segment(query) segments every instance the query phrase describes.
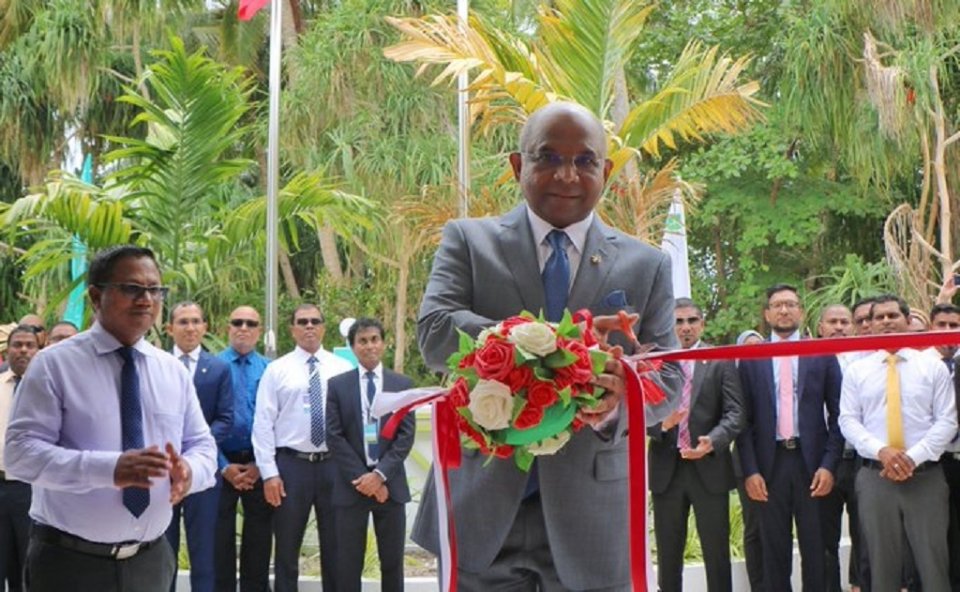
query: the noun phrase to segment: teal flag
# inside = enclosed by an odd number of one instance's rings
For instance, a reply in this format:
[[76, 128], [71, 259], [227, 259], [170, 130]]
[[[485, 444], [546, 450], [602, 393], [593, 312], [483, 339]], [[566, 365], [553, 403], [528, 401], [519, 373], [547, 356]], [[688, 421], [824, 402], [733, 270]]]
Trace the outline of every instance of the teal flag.
[[[72, 323], [79, 328], [83, 329], [86, 287], [85, 282], [77, 285], [70, 293], [64, 314], [63, 319]], [[74, 234], [72, 241], [71, 279], [75, 281], [86, 273], [87, 267], [87, 247], [79, 237]], [[91, 154], [87, 154], [84, 161], [80, 179], [87, 184], [93, 184], [93, 160]]]

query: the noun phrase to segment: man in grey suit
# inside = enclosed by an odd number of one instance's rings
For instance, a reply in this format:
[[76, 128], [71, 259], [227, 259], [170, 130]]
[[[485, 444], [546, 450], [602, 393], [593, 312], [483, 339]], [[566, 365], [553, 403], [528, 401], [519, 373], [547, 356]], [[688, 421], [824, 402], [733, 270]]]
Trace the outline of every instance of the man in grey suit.
[[[563, 309], [589, 308], [595, 315], [613, 315], [622, 309], [639, 319], [638, 341], [669, 348], [676, 347], [669, 259], [663, 253], [603, 224], [594, 212], [613, 163], [606, 159], [606, 140], [602, 125], [590, 111], [571, 103], [553, 103], [530, 116], [520, 136], [520, 151], [510, 155], [510, 163], [527, 202], [501, 217], [451, 221], [445, 228], [422, 303], [418, 324], [419, 345], [429, 367], [443, 371], [448, 355], [457, 349], [458, 328], [475, 337], [481, 330], [523, 310], [537, 313], [545, 309], [548, 320], [557, 320]], [[580, 417], [593, 428], [578, 431], [558, 455], [540, 457], [529, 475], [517, 469], [512, 460], [488, 459], [465, 450], [462, 466], [449, 474], [458, 548], [457, 580], [461, 591], [518, 590], [627, 590], [630, 583], [627, 488], [626, 410], [620, 405], [624, 385], [612, 366], [596, 382], [610, 391], [593, 412]], [[435, 554], [438, 550], [436, 503], [429, 483], [414, 527], [413, 540]], [[647, 409], [647, 421], [659, 421], [671, 412], [679, 392], [679, 372], [671, 364], [663, 374], [668, 401]]]
[[[653, 496], [654, 522], [658, 561], [658, 581], [661, 592], [681, 592], [688, 517], [693, 506], [706, 571], [707, 587], [710, 592], [730, 592], [732, 588], [729, 536], [729, 493], [735, 486], [730, 446], [747, 422], [741, 385], [735, 364], [731, 361], [709, 362], [681, 362], [684, 379], [679, 408], [659, 424], [650, 427], [648, 483]], [[705, 324], [701, 308], [689, 298], [678, 298], [675, 310], [677, 335], [684, 350], [702, 347], [701, 337]]]

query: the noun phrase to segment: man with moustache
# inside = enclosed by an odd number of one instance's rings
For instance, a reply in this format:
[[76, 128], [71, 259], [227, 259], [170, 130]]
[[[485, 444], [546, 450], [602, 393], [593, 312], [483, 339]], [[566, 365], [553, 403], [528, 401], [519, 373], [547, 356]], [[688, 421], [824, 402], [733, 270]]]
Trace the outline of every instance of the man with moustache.
[[[688, 518], [692, 505], [704, 559], [708, 591], [732, 591], [729, 538], [729, 493], [735, 486], [730, 445], [746, 423], [742, 391], [736, 367], [732, 361], [681, 362], [684, 378], [680, 406], [662, 422], [647, 429], [650, 438], [648, 480], [653, 497], [654, 528], [657, 545], [658, 582], [661, 592], [681, 592]], [[701, 336], [705, 327], [702, 309], [690, 298], [676, 299], [676, 333], [684, 350], [702, 347]]]
[[[193, 302], [181, 302], [171, 309], [167, 332], [174, 340], [173, 355], [179, 359], [191, 375], [204, 416], [218, 445], [229, 435], [233, 420], [234, 399], [229, 368], [226, 363], [203, 350], [201, 343], [208, 327], [201, 307]], [[219, 480], [213, 488], [188, 497], [173, 508], [173, 518], [166, 534], [175, 553], [180, 551], [180, 518], [182, 514], [185, 528], [188, 553], [190, 560], [190, 592], [214, 592], [214, 540], [220, 491]], [[175, 582], [171, 587], [171, 592], [176, 589]]]
[[[848, 526], [851, 542], [848, 577], [853, 592], [860, 590], [862, 581], [859, 558], [862, 554], [855, 490], [855, 479], [860, 462], [854, 447], [844, 442], [840, 460], [837, 465], [834, 489], [823, 500], [821, 510], [821, 525], [824, 541], [826, 569], [826, 589], [830, 592], [841, 592], [839, 545], [842, 529], [842, 518], [844, 506], [846, 506], [848, 515]], [[818, 325], [817, 335], [822, 338], [834, 338], [850, 336], [854, 331], [853, 314], [844, 304], [831, 304], [822, 309]], [[837, 358], [842, 371], [853, 358], [849, 355], [839, 354]]]
[[859, 336], [871, 334], [871, 310], [875, 297], [867, 297], [859, 300], [855, 303], [852, 310], [853, 322], [853, 334]]
[[[794, 519], [800, 548], [803, 591], [815, 592], [824, 588], [824, 552], [820, 518], [820, 502], [833, 488], [835, 470], [841, 451], [841, 439], [837, 424], [841, 372], [835, 356], [811, 357], [784, 356], [767, 360], [742, 360], [739, 368], [749, 415], [753, 419], [737, 439], [747, 494], [759, 503], [764, 567], [764, 590], [789, 592], [793, 558], [792, 532]], [[796, 288], [785, 283], [768, 288], [764, 317], [772, 332], [770, 342], [799, 341], [803, 310]]]
[[[952, 380], [946, 366], [931, 356], [910, 348], [875, 352], [851, 364], [844, 375], [840, 423], [845, 438], [855, 446], [864, 463], [856, 478], [860, 522], [870, 558], [871, 589], [877, 592], [899, 592], [904, 554], [904, 534], [911, 549], [924, 590], [950, 590], [947, 543], [948, 490], [939, 459], [946, 446], [957, 433], [957, 414]], [[909, 308], [902, 299], [894, 295], [881, 295], [874, 300], [871, 323], [875, 335], [907, 332]]]
[[[519, 149], [508, 157], [526, 202], [498, 218], [455, 220], [446, 224], [422, 302], [418, 322], [418, 342], [428, 367], [444, 372], [446, 358], [457, 349], [460, 330], [472, 336], [521, 311], [543, 312], [548, 321], [559, 322], [565, 310], [589, 309], [596, 318], [626, 312], [638, 316], [637, 340], [670, 349], [676, 346], [669, 258], [659, 251], [603, 224], [595, 212], [613, 163], [606, 158], [606, 137], [602, 123], [587, 108], [559, 101], [543, 107], [528, 118], [520, 134]], [[484, 458], [475, 451], [465, 451], [460, 470], [450, 472], [452, 507], [457, 528], [458, 560], [456, 576], [460, 591], [559, 589], [615, 591], [629, 589], [630, 575], [628, 552], [625, 412], [619, 404], [625, 388], [615, 363], [595, 381], [608, 392], [594, 409], [580, 412], [580, 420], [590, 426], [573, 435], [560, 454], [540, 456], [529, 474], [518, 469], [513, 460]], [[430, 481], [413, 528], [412, 539], [435, 554], [439, 551], [437, 508]], [[679, 374], [671, 363], [662, 374], [668, 401], [645, 409], [649, 423], [662, 420], [672, 411], [679, 394]]]
[[187, 495], [211, 487], [215, 481], [217, 448], [204, 417], [188, 372], [175, 357], [149, 344], [143, 337], [156, 320], [167, 291], [151, 250], [127, 244], [106, 249], [94, 256], [88, 271], [88, 293], [97, 318], [90, 330], [37, 354], [20, 385], [7, 430], [4, 457], [7, 475], [33, 484], [33, 498], [30, 515], [33, 520], [24, 581], [32, 592], [75, 590], [113, 592], [167, 592], [177, 569], [175, 556], [163, 535], [170, 522], [172, 507]]
[[269, 570], [273, 528], [272, 524], [273, 510], [264, 497], [263, 484], [253, 451], [252, 432], [258, 387], [269, 362], [267, 358], [256, 351], [261, 333], [261, 320], [257, 310], [249, 306], [239, 306], [231, 312], [228, 324], [229, 346], [218, 356], [230, 366], [234, 396], [234, 420], [230, 434], [221, 444], [222, 483], [217, 522], [215, 552], [216, 590], [220, 592], [237, 592], [237, 566], [236, 527], [238, 502], [243, 506], [243, 523], [240, 546], [239, 575], [240, 592], [269, 592]]
[[264, 481], [264, 494], [267, 502], [274, 507], [276, 592], [292, 592], [298, 589], [299, 555], [311, 508], [315, 511], [321, 554], [321, 575], [324, 592], [337, 591], [338, 567], [333, 491], [337, 473], [328, 443], [325, 411], [329, 379], [351, 369], [351, 365], [323, 348], [324, 319], [319, 307], [313, 304], [302, 304], [293, 311], [290, 328], [297, 346], [293, 351], [271, 363], [264, 373], [258, 390], [252, 440], [258, 467]]
[[[26, 559], [30, 520], [28, 514], [31, 501], [31, 489], [29, 484], [7, 477], [3, 470], [2, 457], [0, 459], [0, 588], [6, 581], [9, 592], [19, 592], [21, 588], [21, 575]], [[28, 325], [19, 325], [8, 334], [7, 345], [9, 369], [0, 374], [0, 458], [3, 450], [3, 439], [18, 386], [29, 364], [39, 350], [36, 328]]]

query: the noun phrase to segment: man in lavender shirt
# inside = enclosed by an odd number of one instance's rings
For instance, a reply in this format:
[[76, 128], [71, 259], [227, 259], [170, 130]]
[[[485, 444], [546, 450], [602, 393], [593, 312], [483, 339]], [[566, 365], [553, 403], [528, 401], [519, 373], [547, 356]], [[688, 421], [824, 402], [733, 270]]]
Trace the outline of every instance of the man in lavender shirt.
[[93, 328], [38, 354], [20, 384], [8, 426], [4, 458], [7, 474], [34, 486], [30, 515], [34, 522], [29, 541], [24, 582], [32, 592], [72, 590], [82, 592], [167, 592], [176, 571], [176, 559], [162, 537], [171, 519], [171, 507], [186, 495], [213, 486], [217, 465], [216, 446], [200, 408], [189, 373], [177, 359], [142, 339], [159, 314], [166, 291], [152, 251], [126, 244], [109, 248], [95, 255], [88, 272], [88, 293], [97, 315]]

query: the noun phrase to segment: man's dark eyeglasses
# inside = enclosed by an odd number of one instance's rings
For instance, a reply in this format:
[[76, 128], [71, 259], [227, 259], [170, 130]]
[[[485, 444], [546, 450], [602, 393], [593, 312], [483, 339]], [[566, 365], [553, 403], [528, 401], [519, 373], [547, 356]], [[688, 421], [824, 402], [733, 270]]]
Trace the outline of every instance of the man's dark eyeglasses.
[[592, 173], [597, 171], [601, 164], [601, 160], [594, 156], [589, 154], [582, 154], [571, 157], [565, 157], [553, 152], [523, 152], [522, 154], [533, 162], [536, 168], [547, 170], [557, 170], [570, 161], [578, 172], [588, 172]]
[[98, 284], [99, 288], [113, 287], [122, 294], [132, 299], [138, 299], [147, 294], [154, 300], [162, 300], [166, 298], [169, 292], [170, 288], [165, 286], [143, 286], [138, 284], [109, 282], [107, 283]]
[[231, 319], [230, 324], [234, 327], [239, 328], [245, 326], [249, 328], [256, 328], [260, 326], [260, 322], [256, 320], [246, 319]]
[[19, 325], [20, 328], [24, 328], [29, 330], [36, 334], [38, 333], [45, 332], [45, 327], [38, 325], [31, 325], [25, 324], [23, 325]]
[[318, 326], [324, 324], [324, 320], [321, 318], [299, 318], [295, 320], [296, 324], [300, 326], [305, 326], [309, 325]]

